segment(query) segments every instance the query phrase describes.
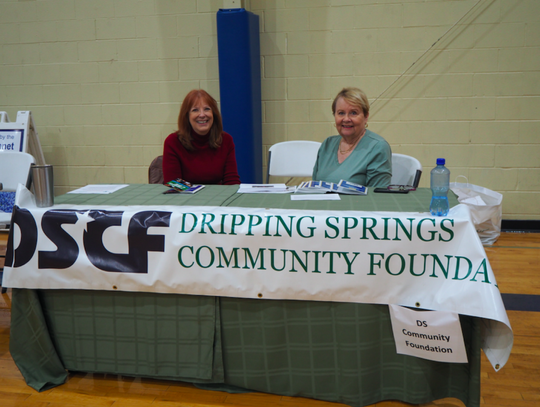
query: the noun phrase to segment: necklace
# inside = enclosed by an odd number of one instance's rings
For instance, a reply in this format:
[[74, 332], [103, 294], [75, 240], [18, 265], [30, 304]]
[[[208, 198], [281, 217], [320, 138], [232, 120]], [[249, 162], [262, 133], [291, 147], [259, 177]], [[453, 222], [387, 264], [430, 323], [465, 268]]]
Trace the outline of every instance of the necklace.
[[348, 149], [344, 150], [341, 149], [341, 144], [343, 141], [343, 139], [341, 140], [339, 145], [338, 148], [338, 152], [343, 155], [347, 154], [348, 153], [354, 149], [358, 143], [365, 133], [365, 129], [364, 131], [357, 139]]
[[[340, 148], [338, 149], [340, 154], [344, 154], [343, 155], [351, 151], [355, 147], [356, 143], [352, 145], [352, 146], [345, 150], [343, 150]], [[341, 143], [340, 144], [341, 146]]]

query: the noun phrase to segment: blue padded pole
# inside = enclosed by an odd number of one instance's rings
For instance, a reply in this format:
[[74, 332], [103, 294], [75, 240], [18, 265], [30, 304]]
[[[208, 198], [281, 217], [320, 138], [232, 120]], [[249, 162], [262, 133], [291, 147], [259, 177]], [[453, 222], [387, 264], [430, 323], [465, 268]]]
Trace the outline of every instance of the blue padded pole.
[[224, 130], [232, 135], [235, 143], [239, 175], [242, 183], [262, 183], [262, 131], [261, 100], [260, 52], [259, 35], [259, 17], [243, 8], [236, 9], [220, 9], [217, 13], [218, 58], [220, 83], [220, 99]]

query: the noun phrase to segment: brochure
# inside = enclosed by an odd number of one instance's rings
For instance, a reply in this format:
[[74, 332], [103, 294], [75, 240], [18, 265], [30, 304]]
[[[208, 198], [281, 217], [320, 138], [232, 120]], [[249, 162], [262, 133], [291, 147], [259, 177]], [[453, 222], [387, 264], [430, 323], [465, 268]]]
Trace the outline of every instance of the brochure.
[[322, 181], [305, 181], [300, 184], [296, 189], [295, 193], [308, 193], [312, 194], [317, 193], [323, 194], [325, 193], [338, 192], [338, 188], [336, 184], [330, 182]]
[[367, 187], [344, 180], [340, 180], [337, 184], [329, 182], [321, 181], [307, 181], [300, 184], [297, 188], [295, 192], [300, 193], [312, 193], [310, 194], [318, 193], [322, 194], [329, 193], [350, 194], [359, 195], [367, 195], [368, 191]]
[[204, 185], [194, 185], [189, 182], [179, 178], [164, 184], [172, 188], [162, 193], [167, 194], [177, 193], [184, 194], [193, 194], [198, 192], [206, 186]]
[[338, 193], [348, 194], [363, 195], [367, 195], [368, 191], [368, 188], [364, 186], [343, 180], [339, 180], [341, 181], [337, 184], [338, 189]]

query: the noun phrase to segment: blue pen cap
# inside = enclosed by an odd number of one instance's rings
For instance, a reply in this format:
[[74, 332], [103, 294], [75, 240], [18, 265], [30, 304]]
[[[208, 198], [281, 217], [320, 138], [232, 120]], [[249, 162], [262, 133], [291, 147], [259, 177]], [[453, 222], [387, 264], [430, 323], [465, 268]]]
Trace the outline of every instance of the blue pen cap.
[[437, 158], [436, 164], [439, 165], [445, 165], [445, 158]]

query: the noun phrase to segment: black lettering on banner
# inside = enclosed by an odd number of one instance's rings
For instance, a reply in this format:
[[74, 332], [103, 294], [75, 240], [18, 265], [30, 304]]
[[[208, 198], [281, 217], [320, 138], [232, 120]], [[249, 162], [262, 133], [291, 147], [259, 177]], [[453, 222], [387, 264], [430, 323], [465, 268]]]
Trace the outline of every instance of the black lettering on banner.
[[[37, 228], [35, 220], [32, 214], [28, 210], [19, 208], [20, 207], [14, 205], [12, 217], [12, 229], [9, 235], [5, 261], [5, 265], [9, 267], [21, 267], [30, 261], [37, 247]], [[21, 237], [19, 246], [14, 251], [13, 244], [13, 228], [15, 224], [20, 228]]]
[[56, 245], [58, 249], [54, 251], [38, 251], [38, 269], [64, 269], [68, 268], [74, 264], [79, 254], [79, 249], [77, 243], [74, 238], [65, 231], [62, 227], [63, 224], [73, 224], [77, 223], [78, 218], [75, 211], [69, 210], [51, 210], [44, 213], [41, 223], [41, 227], [45, 235]]
[[134, 214], [128, 226], [128, 254], [111, 253], [103, 246], [103, 234], [108, 227], [121, 225], [123, 211], [105, 211], [91, 210], [88, 215], [95, 220], [87, 224], [87, 230], [83, 235], [83, 241], [88, 258], [94, 266], [104, 271], [134, 273], [148, 273], [148, 251], [164, 252], [165, 240], [164, 235], [147, 235], [148, 228], [153, 226], [162, 227], [168, 227], [170, 223], [171, 212], [151, 211], [145, 211]]

